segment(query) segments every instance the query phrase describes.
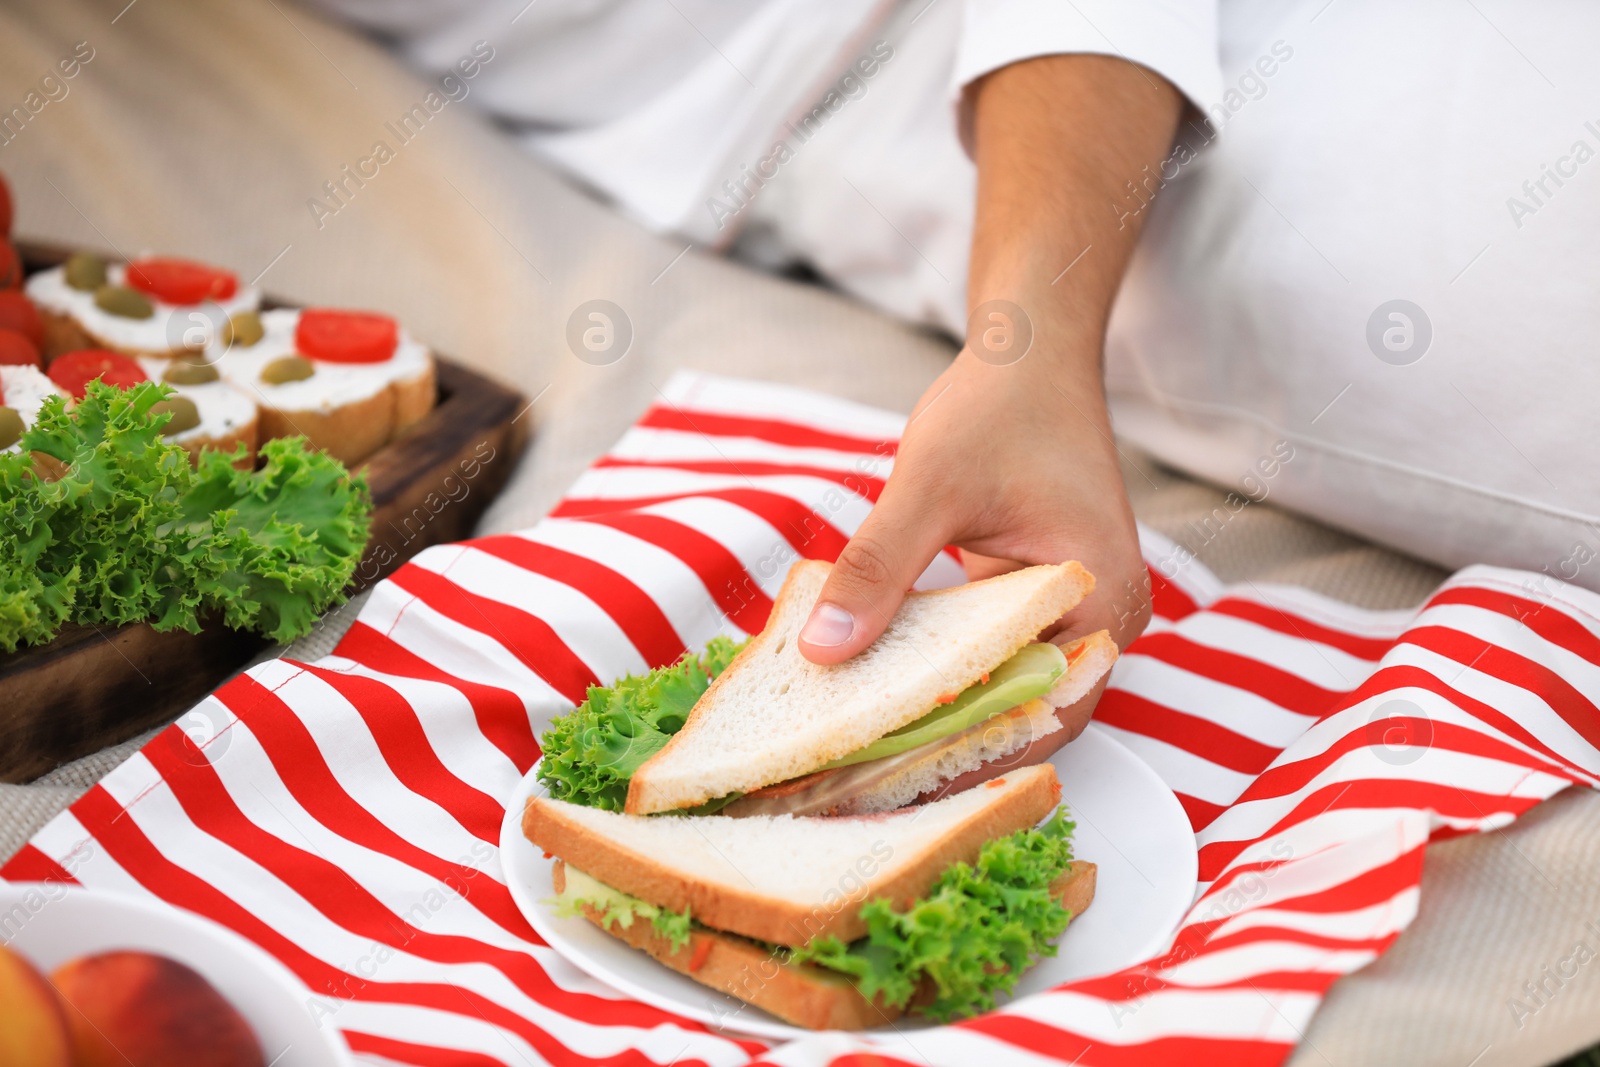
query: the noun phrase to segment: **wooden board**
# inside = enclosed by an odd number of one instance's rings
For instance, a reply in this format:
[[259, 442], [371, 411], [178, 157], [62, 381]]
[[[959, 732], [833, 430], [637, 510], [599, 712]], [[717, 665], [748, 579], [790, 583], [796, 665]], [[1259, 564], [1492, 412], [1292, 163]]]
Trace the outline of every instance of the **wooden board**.
[[[267, 639], [212, 624], [196, 635], [180, 631], [157, 633], [144, 623], [113, 628], [69, 627], [47, 644], [0, 655], [0, 782], [26, 782], [70, 760], [126, 739], [175, 716], [207, 694], [267, 646]], [[527, 438], [526, 397], [447, 358], [438, 358], [438, 404], [428, 416], [364, 463], [374, 503], [372, 535], [350, 592], [370, 587], [424, 547], [469, 538], [481, 514], [504, 486]], [[18, 246], [29, 272], [63, 262], [69, 250], [24, 244]]]

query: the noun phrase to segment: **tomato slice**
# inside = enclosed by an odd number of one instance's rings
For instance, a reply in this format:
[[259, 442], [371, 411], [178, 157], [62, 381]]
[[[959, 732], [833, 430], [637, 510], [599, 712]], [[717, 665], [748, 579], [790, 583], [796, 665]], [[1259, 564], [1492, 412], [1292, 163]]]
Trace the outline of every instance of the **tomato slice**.
[[25, 336], [37, 346], [42, 347], [44, 336], [43, 321], [36, 307], [26, 295], [18, 291], [4, 290], [0, 292], [0, 329], [13, 330]]
[[21, 290], [23, 282], [23, 268], [18, 254], [9, 241], [0, 237], [0, 290]]
[[0, 364], [9, 365], [30, 365], [43, 370], [43, 363], [38, 348], [31, 339], [20, 332], [12, 329], [0, 328]]
[[53, 360], [48, 369], [48, 376], [59, 386], [75, 398], [82, 399], [86, 393], [86, 387], [89, 382], [98, 379], [109, 385], [125, 389], [147, 380], [147, 376], [136, 360], [116, 352], [100, 349], [86, 349], [66, 353]]
[[302, 310], [296, 329], [296, 347], [304, 355], [329, 362], [352, 363], [370, 363], [381, 362], [392, 357], [398, 345], [398, 327], [395, 319], [380, 314], [319, 308]]
[[186, 305], [199, 303], [206, 300], [223, 300], [234, 296], [238, 288], [237, 276], [231, 272], [192, 261], [162, 257], [153, 257], [129, 263], [126, 276], [128, 285], [170, 304]]
[[702, 968], [712, 950], [714, 944], [712, 936], [706, 935], [698, 938], [694, 947], [689, 964], [690, 973], [696, 973]]

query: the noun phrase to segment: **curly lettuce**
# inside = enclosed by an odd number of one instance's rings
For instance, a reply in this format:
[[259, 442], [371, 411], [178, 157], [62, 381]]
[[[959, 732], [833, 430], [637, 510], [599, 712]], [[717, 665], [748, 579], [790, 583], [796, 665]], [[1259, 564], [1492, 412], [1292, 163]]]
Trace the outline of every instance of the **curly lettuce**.
[[934, 999], [915, 1009], [943, 1023], [994, 1009], [997, 994], [1011, 991], [1031, 964], [1056, 952], [1055, 942], [1073, 917], [1050, 886], [1072, 865], [1071, 834], [1075, 827], [1060, 808], [1045, 824], [986, 843], [973, 866], [961, 862], [946, 869], [929, 893], [901, 912], [883, 898], [865, 903], [860, 914], [869, 927], [867, 936], [849, 944], [829, 935], [788, 954], [788, 962], [810, 963], [850, 976], [867, 999], [881, 995], [885, 1003], [904, 1008], [927, 982], [932, 984]]
[[694, 704], [745, 645], [720, 636], [712, 639], [702, 654], [685, 653], [677, 662], [641, 675], [626, 677], [609, 686], [589, 687], [585, 701], [568, 714], [555, 718], [539, 740], [544, 756], [537, 775], [557, 800], [621, 812], [632, 775], [682, 728]]
[[241, 472], [231, 465], [244, 454], [204, 453], [195, 467], [184, 450], [160, 436], [170, 416], [151, 409], [172, 391], [154, 382], [120, 390], [94, 381], [70, 414], [58, 397], [47, 401], [16, 451], [0, 457], [0, 649], [48, 641], [65, 623], [118, 625], [147, 620], [157, 629], [199, 630], [201, 616], [217, 612], [228, 625], [287, 641], [308, 632], [317, 616], [342, 597], [366, 542], [371, 507], [365, 483], [332, 458], [309, 450], [302, 438], [272, 441], [263, 448], [261, 469]]
[[253, 471], [238, 470], [228, 454], [203, 453], [193, 483], [166, 532], [173, 545], [176, 581], [165, 581], [157, 626], [197, 627], [195, 607], [220, 609], [228, 627], [255, 630], [283, 643], [310, 631], [317, 617], [337, 600], [353, 575], [370, 531], [370, 505], [364, 480], [352, 479], [342, 464], [321, 453], [306, 450], [302, 438], [269, 440], [261, 449], [262, 467]]

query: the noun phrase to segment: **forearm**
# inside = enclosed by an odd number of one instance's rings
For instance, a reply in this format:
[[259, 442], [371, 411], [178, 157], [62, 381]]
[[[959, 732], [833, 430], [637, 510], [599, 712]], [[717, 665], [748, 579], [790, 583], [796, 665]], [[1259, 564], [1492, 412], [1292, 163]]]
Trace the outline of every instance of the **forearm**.
[[[920, 573], [945, 545], [958, 545], [973, 579], [1019, 565], [1079, 560], [1096, 576], [1097, 590], [1063, 622], [1072, 637], [1107, 629], [1123, 647], [1138, 634], [1145, 620], [1137, 587], [1145, 572], [1106, 417], [1100, 366], [1105, 321], [1137, 233], [1115, 210], [1124, 184], [1166, 153], [1177, 121], [1181, 98], [1161, 79], [1125, 61], [1088, 56], [1059, 56], [1012, 64], [975, 85], [974, 134], [979, 183], [969, 285], [969, 307], [1001, 299], [1019, 307], [1033, 326], [1028, 352], [985, 350], [984, 335], [1006, 325], [983, 316], [970, 323], [968, 346], [923, 395], [902, 437], [892, 473], [876, 505], [839, 558], [799, 639], [803, 654], [817, 663], [841, 663], [877, 638]], [[1094, 702], [1091, 697], [1063, 715], [1070, 728], [1038, 748], [1037, 759], [1082, 727]]]
[[1110, 307], [1130, 256], [1143, 214], [1126, 217], [1127, 182], [1138, 183], [1148, 165], [1154, 171], [1169, 150], [1183, 106], [1181, 95], [1161, 77], [1128, 61], [1100, 55], [1057, 55], [1011, 64], [972, 86], [974, 153], [979, 171], [968, 289], [968, 311], [990, 300], [1007, 300], [1021, 307], [1034, 324], [1034, 349], [1091, 376], [1098, 388], [1100, 355]]

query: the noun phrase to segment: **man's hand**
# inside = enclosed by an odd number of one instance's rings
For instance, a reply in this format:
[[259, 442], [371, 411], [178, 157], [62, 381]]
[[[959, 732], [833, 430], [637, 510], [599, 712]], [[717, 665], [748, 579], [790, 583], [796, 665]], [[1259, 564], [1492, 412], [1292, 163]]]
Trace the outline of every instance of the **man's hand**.
[[[1079, 560], [1096, 576], [1096, 591], [1063, 622], [1073, 635], [1106, 628], [1123, 647], [1141, 631], [1149, 615], [1144, 570], [1106, 413], [1100, 364], [1106, 319], [1137, 233], [1125, 222], [1125, 186], [1156, 167], [1170, 146], [1182, 100], [1167, 82], [1130, 62], [1099, 56], [1052, 56], [1004, 67], [973, 87], [974, 142], [979, 174], [978, 200], [968, 287], [969, 307], [978, 310], [963, 351], [920, 400], [903, 437], [891, 476], [877, 505], [843, 552], [798, 643], [813, 662], [836, 663], [855, 655], [879, 636], [913, 582], [945, 544], [957, 545], [974, 580], [1022, 565]], [[1002, 301], [1013, 330], [1031, 326], [1032, 345], [1020, 359], [990, 337], [992, 301]], [[1083, 729], [1100, 691], [1062, 715], [1068, 729], [1035, 747], [1041, 758]]]

